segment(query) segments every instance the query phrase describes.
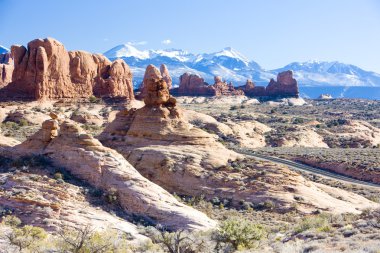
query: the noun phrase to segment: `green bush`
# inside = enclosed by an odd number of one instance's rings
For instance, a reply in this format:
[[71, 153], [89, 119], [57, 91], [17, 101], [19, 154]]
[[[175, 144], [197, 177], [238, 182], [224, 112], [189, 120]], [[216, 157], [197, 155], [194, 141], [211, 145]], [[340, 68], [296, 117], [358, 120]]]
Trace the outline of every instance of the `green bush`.
[[58, 172], [57, 171], [54, 175], [54, 179], [59, 180], [63, 180], [64, 177], [62, 173]]
[[23, 252], [23, 250], [28, 249], [30, 249], [34, 253], [33, 249], [37, 247], [41, 244], [43, 240], [47, 238], [48, 235], [43, 228], [31, 226], [29, 225], [24, 225], [26, 226], [18, 227], [12, 227], [12, 230], [4, 236], [8, 239], [8, 240], [11, 245], [16, 246], [19, 250]]
[[266, 236], [267, 232], [263, 226], [241, 218], [234, 217], [228, 219], [221, 223], [219, 229], [214, 233], [214, 238], [219, 246], [221, 242], [222, 243], [226, 243], [231, 245], [234, 249], [239, 250], [248, 249], [256, 247], [258, 242]]
[[99, 99], [94, 96], [90, 96], [89, 98], [89, 102], [91, 103], [95, 103], [99, 102]]
[[19, 121], [19, 125], [22, 126], [28, 126], [29, 124], [29, 122], [28, 121], [24, 119], [20, 119]]
[[5, 216], [2, 220], [2, 224], [12, 227], [19, 227], [17, 226], [21, 225], [21, 220], [17, 217], [12, 215], [9, 215]]
[[332, 229], [331, 228], [329, 221], [329, 217], [325, 214], [321, 214], [316, 216], [311, 216], [303, 218], [297, 225], [294, 230], [297, 234], [311, 229], [315, 229], [316, 231], [323, 232], [328, 232]]
[[103, 231], [96, 231], [88, 225], [84, 227], [76, 228], [75, 230], [66, 228], [58, 232], [59, 237], [55, 243], [60, 252], [87, 253], [93, 252], [104, 253], [115, 253], [128, 252], [128, 245], [126, 236], [119, 234], [116, 230], [112, 230], [108, 229]]

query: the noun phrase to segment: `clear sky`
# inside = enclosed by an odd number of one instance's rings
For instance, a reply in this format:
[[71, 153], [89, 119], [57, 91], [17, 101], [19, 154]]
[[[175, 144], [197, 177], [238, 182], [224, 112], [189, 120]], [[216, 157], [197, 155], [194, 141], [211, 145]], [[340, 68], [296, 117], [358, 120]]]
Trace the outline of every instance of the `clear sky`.
[[217, 51], [227, 46], [231, 46], [267, 69], [274, 69], [295, 61], [320, 60], [335, 60], [356, 65], [365, 69], [380, 72], [380, 0], [374, 0], [212, 0], [96, 0], [0, 0], [0, 45], [8, 47], [13, 44], [25, 44], [35, 38], [53, 37], [62, 42], [70, 50], [84, 50], [92, 52], [104, 52], [117, 45], [134, 41], [139, 49], [180, 48], [196, 53]]

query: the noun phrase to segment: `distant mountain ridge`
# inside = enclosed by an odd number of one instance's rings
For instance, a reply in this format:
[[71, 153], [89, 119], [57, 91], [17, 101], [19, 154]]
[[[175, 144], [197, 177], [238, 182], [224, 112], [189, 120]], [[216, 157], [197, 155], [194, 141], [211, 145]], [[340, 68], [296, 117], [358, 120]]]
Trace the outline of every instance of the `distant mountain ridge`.
[[3, 54], [9, 52], [9, 49], [5, 47], [0, 45], [0, 54]]
[[275, 78], [278, 73], [287, 70], [293, 70], [294, 76], [298, 81], [300, 86], [376, 86], [380, 87], [380, 74], [373, 72], [364, 70], [354, 65], [341, 63], [336, 61], [332, 62], [322, 61], [294, 62], [287, 65], [282, 68], [271, 70], [265, 70], [256, 62], [249, 59], [239, 52], [231, 47], [227, 47], [220, 51], [212, 53], [193, 54], [180, 49], [140, 50], [129, 44], [125, 44], [114, 47], [103, 54], [111, 60], [119, 58], [124, 59], [131, 68], [134, 76], [134, 87], [138, 86], [142, 81], [146, 66], [150, 64], [159, 65], [163, 63], [167, 66], [173, 79], [173, 84], [178, 84], [179, 76], [186, 72], [194, 73], [201, 75], [208, 83], [213, 83], [213, 76], [218, 75], [227, 81], [232, 81], [235, 86], [241, 85], [245, 83], [247, 79], [252, 79], [257, 85], [265, 85], [269, 82], [270, 78]]

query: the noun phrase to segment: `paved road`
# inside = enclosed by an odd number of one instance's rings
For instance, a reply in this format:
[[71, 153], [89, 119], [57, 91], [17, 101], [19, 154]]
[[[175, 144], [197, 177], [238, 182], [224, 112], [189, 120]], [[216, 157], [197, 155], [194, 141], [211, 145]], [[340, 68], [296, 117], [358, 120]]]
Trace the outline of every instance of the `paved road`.
[[233, 149], [238, 153], [255, 158], [262, 160], [269, 161], [288, 166], [289, 168], [300, 171], [304, 171], [319, 175], [326, 177], [335, 179], [337, 180], [355, 184], [363, 186], [367, 186], [371, 187], [380, 188], [380, 184], [371, 183], [352, 178], [348, 176], [343, 175], [328, 171], [318, 168], [306, 165], [292, 161], [276, 157], [259, 154], [252, 151], [241, 150], [239, 149]]

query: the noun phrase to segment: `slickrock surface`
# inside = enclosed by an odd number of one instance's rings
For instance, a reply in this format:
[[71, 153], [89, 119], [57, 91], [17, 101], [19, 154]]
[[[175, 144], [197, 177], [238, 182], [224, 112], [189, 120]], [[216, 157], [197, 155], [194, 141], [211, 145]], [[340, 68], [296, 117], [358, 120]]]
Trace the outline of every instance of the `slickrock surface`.
[[347, 148], [348, 147], [352, 148], [371, 147], [375, 147], [380, 145], [380, 129], [365, 121], [361, 120], [343, 120], [341, 124], [336, 125], [326, 129], [321, 130], [321, 134], [325, 135], [325, 142], [331, 147], [338, 147], [338, 146]]
[[[306, 212], [311, 212], [317, 209], [338, 213], [349, 212], [358, 213], [360, 209], [367, 207], [376, 207], [376, 204], [360, 196], [343, 191], [335, 191], [331, 188], [322, 188], [285, 167], [271, 163], [248, 159], [229, 150], [219, 143], [215, 141], [214, 136], [189, 124], [184, 115], [188, 111], [182, 111], [176, 104], [176, 100], [170, 97], [165, 81], [157, 75], [153, 75], [145, 82], [148, 93], [145, 99], [146, 106], [136, 110], [122, 110], [100, 136], [102, 143], [117, 150], [126, 157], [128, 161], [146, 177], [169, 191], [190, 196], [198, 196], [202, 195], [209, 199], [216, 197], [229, 200], [232, 204], [237, 205], [241, 201], [246, 201], [257, 204], [266, 200], [271, 200], [281, 209], [292, 209], [297, 202], [297, 209]], [[241, 128], [251, 128], [254, 125], [217, 124], [208, 118], [202, 122], [214, 123], [215, 128], [227, 134], [237, 132], [241, 135], [251, 134]], [[302, 203], [296, 201], [297, 196], [303, 196]], [[159, 73], [148, 67], [146, 72], [153, 73]], [[247, 145], [261, 145], [262, 140], [257, 143], [248, 143]], [[270, 131], [264, 126], [260, 125], [263, 131]]]
[[117, 60], [111, 63], [105, 56], [79, 51], [67, 52], [63, 45], [59, 42], [50, 38], [45, 39], [37, 39], [29, 42], [27, 48], [23, 46], [12, 46], [11, 50], [14, 61], [14, 69], [11, 82], [0, 90], [0, 98], [27, 99], [31, 99], [35, 100], [42, 99], [71, 98], [87, 98], [93, 95], [100, 97], [122, 97], [133, 100], [132, 75], [128, 65], [123, 60]]
[[1, 173], [0, 180], [2, 183], [2, 189], [0, 192], [0, 203], [1, 207], [7, 210], [13, 210], [13, 214], [20, 218], [26, 224], [42, 227], [49, 231], [56, 231], [64, 227], [64, 226], [78, 228], [89, 225], [95, 229], [101, 229], [114, 228], [129, 233], [137, 239], [141, 239], [145, 237], [139, 234], [136, 225], [133, 224], [107, 212], [98, 207], [94, 206], [87, 200], [80, 187], [69, 183], [60, 183], [56, 180], [48, 176], [42, 171], [22, 172], [21, 171], [15, 172]]
[[184, 114], [185, 118], [191, 123], [197, 126], [210, 132], [216, 133], [220, 138], [228, 138], [232, 139], [242, 147], [251, 148], [266, 147], [266, 142], [264, 133], [269, 132], [271, 128], [259, 122], [255, 121], [246, 121], [234, 122], [230, 120], [223, 122], [219, 122], [214, 118], [208, 115], [190, 110], [186, 110]]
[[150, 217], [167, 227], [173, 229], [208, 229], [213, 227], [217, 224], [201, 212], [195, 210], [179, 202], [165, 190], [146, 179], [124, 159], [124, 157], [112, 149], [104, 147], [98, 140], [87, 134], [74, 122], [69, 120], [54, 119], [57, 116], [51, 115], [53, 119], [49, 120], [44, 122], [40, 131], [23, 143], [15, 147], [12, 151], [13, 155], [40, 154], [46, 155], [53, 161], [55, 165], [63, 167], [75, 176], [87, 182], [97, 188], [107, 191], [113, 190], [116, 193], [121, 206], [127, 211], [132, 213]]
[[20, 144], [20, 142], [12, 138], [4, 136], [0, 133], [0, 147], [12, 147], [18, 144]]

